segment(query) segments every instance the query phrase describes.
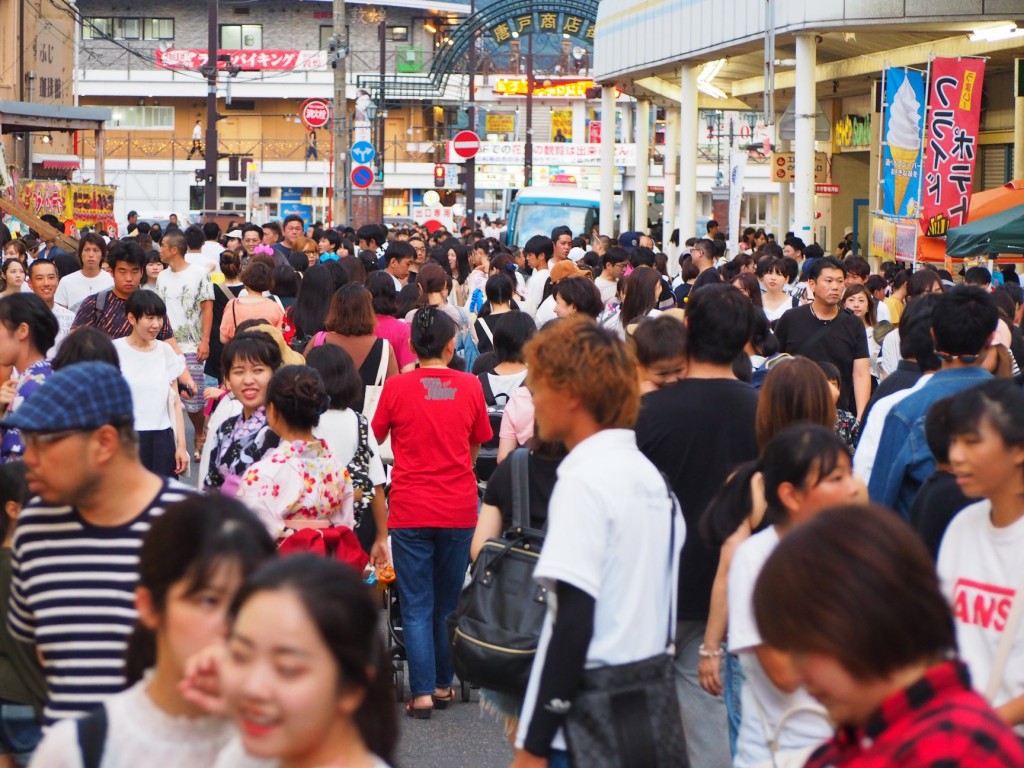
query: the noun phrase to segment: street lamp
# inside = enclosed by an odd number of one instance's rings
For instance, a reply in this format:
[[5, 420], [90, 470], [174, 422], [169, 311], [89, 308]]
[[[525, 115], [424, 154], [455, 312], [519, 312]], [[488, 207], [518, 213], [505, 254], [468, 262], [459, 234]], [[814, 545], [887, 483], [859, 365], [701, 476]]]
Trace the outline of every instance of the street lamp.
[[707, 126], [709, 139], [715, 138], [717, 144], [716, 153], [716, 186], [719, 187], [723, 186], [724, 179], [721, 168], [721, 126], [723, 117], [721, 111], [714, 110], [704, 112], [704, 119]]

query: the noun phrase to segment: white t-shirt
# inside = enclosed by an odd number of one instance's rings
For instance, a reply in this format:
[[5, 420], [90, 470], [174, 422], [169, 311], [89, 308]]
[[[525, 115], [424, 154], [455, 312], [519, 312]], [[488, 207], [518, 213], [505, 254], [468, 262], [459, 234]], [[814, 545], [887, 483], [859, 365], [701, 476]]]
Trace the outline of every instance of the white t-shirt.
[[[728, 581], [728, 633], [729, 651], [738, 654], [745, 674], [742, 696], [742, 719], [736, 745], [735, 768], [746, 768], [772, 759], [765, 733], [774, 733], [785, 713], [795, 707], [809, 707], [825, 712], [803, 688], [787, 694], [771, 683], [754, 650], [762, 641], [753, 612], [753, 593], [757, 578], [765, 563], [780, 540], [775, 527], [770, 527], [743, 542], [737, 549], [730, 566]], [[809, 712], [800, 712], [787, 718], [778, 737], [779, 748], [784, 751], [801, 749], [824, 741], [832, 736], [832, 730], [826, 718]]]
[[556, 319], [555, 308], [556, 303], [554, 295], [550, 295], [545, 298], [537, 308], [534, 318], [538, 329], [542, 328], [547, 324]]
[[[677, 505], [674, 509], [664, 480], [651, 462], [638, 450], [632, 430], [604, 430], [579, 443], [560, 464], [549, 507], [548, 529], [543, 549], [533, 577], [550, 591], [559, 580], [573, 586], [595, 598], [594, 631], [586, 654], [587, 669], [639, 661], [665, 651], [668, 626], [674, 618], [679, 554], [686, 535], [685, 524]], [[527, 690], [516, 741], [521, 748], [537, 703], [538, 687], [557, 609], [556, 600], [550, 600]], [[618, 481], [604, 482], [594, 474], [594, 467], [615, 466]], [[675, 516], [674, 552], [669, 553], [670, 531], [673, 512]], [[564, 736], [560, 730], [551, 746], [566, 749]]]
[[179, 271], [164, 269], [157, 278], [157, 293], [166, 304], [167, 318], [180, 349], [185, 353], [195, 353], [202, 338], [202, 302], [208, 301], [212, 302], [214, 297], [210, 273], [203, 267], [191, 264]]
[[208, 258], [212, 259], [213, 263], [219, 264], [219, 255], [226, 249], [215, 241], [206, 241], [200, 249], [202, 254]]
[[[213, 768], [278, 768], [281, 764], [278, 760], [257, 758], [251, 756], [245, 752], [241, 739], [236, 736], [227, 745], [220, 754], [217, 761], [213, 764]], [[373, 768], [391, 768], [388, 764], [378, 757], [374, 756]]]
[[891, 313], [889, 307], [884, 302], [876, 301], [875, 304], [876, 324], [885, 321], [891, 322]]
[[54, 302], [76, 313], [84, 299], [101, 291], [113, 288], [113, 279], [110, 274], [102, 270], [94, 277], [87, 277], [79, 270], [61, 278], [54, 295]]
[[52, 359], [58, 351], [62, 342], [71, 331], [75, 315], [72, 311], [61, 306], [55, 302], [51, 310], [52, 313], [58, 322], [58, 333], [55, 339], [54, 345], [47, 351], [47, 359]]
[[132, 396], [135, 431], [152, 431], [170, 429], [172, 425], [168, 408], [169, 384], [185, 370], [184, 358], [178, 356], [168, 344], [157, 340], [155, 350], [143, 352], [130, 346], [126, 337], [114, 340], [113, 344], [118, 354], [121, 371], [128, 383]]
[[487, 374], [490, 387], [492, 393], [496, 398], [502, 395], [510, 399], [517, 389], [521, 387], [525, 380], [528, 371], [524, 370], [518, 373], [506, 375], [502, 375], [491, 373]]
[[933, 374], [923, 374], [912, 387], [897, 391], [880, 399], [874, 404], [869, 412], [867, 421], [862, 425], [861, 433], [853, 460], [853, 473], [865, 483], [869, 482], [875, 458], [877, 454], [886, 418], [893, 407], [925, 385]]
[[881, 348], [881, 353], [878, 358], [878, 366], [881, 373], [886, 376], [896, 371], [899, 362], [902, 358], [900, 351], [900, 332], [898, 327], [888, 333], [883, 340]]
[[548, 279], [550, 272], [547, 268], [542, 270], [535, 270], [528, 280], [526, 291], [526, 302], [528, 306], [523, 308], [534, 315], [543, 300], [544, 286]]
[[[127, 690], [106, 700], [105, 705], [108, 712], [108, 728], [101, 765], [105, 768], [134, 768], [138, 766], [210, 766], [230, 742], [237, 729], [225, 718], [208, 717], [190, 718], [169, 715], [157, 706], [145, 691], [151, 681], [151, 672], [145, 678]], [[75, 719], [59, 721], [49, 729], [33, 756], [31, 764], [37, 768], [79, 768], [83, 765], [78, 740]]]
[[[1024, 580], [1024, 517], [1007, 527], [997, 528], [991, 523], [991, 503], [986, 499], [965, 508], [955, 516], [946, 531], [939, 550], [937, 567], [941, 588], [952, 607], [960, 656], [969, 667], [974, 688], [982, 693], [987, 686], [992, 666], [1013, 601]], [[997, 707], [1024, 693], [1024, 621], [1018, 628], [999, 689], [992, 704]]]
[[599, 275], [594, 281], [595, 286], [599, 289], [603, 304], [607, 305], [614, 302], [616, 299], [618, 287], [618, 281], [608, 280]]
[[[321, 415], [318, 425], [313, 430], [314, 436], [325, 441], [329, 450], [338, 462], [347, 465], [351, 462], [359, 446], [358, 416], [352, 409], [339, 410], [331, 409]], [[386, 484], [385, 471], [379, 455], [379, 446], [372, 429], [368, 429], [368, 443], [371, 453], [371, 459], [369, 465], [369, 477], [374, 486]]]
[[785, 300], [779, 305], [773, 309], [766, 306], [763, 306], [764, 313], [769, 323], [776, 321], [787, 311], [793, 308], [791, 297], [787, 296]]
[[198, 266], [211, 273], [219, 271], [219, 255], [214, 255], [202, 252], [190, 252], [186, 253], [184, 258], [188, 264]]

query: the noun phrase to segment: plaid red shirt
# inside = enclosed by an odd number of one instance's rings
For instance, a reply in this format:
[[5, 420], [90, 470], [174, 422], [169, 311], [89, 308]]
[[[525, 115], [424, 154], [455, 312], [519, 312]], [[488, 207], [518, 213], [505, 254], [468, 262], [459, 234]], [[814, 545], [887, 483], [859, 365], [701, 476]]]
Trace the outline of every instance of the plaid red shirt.
[[890, 768], [894, 765], [921, 768], [943, 768], [955, 766], [983, 766], [987, 768], [1019, 768], [1024, 765], [1024, 751], [1013, 730], [997, 716], [980, 695], [972, 691], [968, 670], [961, 662], [949, 661], [932, 667], [921, 680], [887, 699], [861, 728], [841, 728], [833, 738], [816, 751], [806, 763], [805, 768], [835, 768], [839, 766], [855, 766], [859, 768]]

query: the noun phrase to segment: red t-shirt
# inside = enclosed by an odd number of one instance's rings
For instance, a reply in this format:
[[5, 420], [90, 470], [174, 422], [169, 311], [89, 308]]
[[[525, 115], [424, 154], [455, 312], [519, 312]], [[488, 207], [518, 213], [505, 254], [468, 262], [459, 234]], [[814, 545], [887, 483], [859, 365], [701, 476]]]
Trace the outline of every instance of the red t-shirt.
[[390, 316], [378, 315], [375, 330], [375, 335], [390, 342], [395, 352], [399, 371], [411, 363], [415, 363], [417, 358], [410, 345], [411, 326], [404, 321]]
[[470, 451], [470, 444], [481, 444], [493, 437], [480, 382], [475, 376], [445, 368], [426, 368], [391, 377], [385, 383], [372, 423], [377, 440], [383, 440], [390, 433], [395, 458], [389, 502], [389, 528], [475, 528], [478, 514], [478, 498]]

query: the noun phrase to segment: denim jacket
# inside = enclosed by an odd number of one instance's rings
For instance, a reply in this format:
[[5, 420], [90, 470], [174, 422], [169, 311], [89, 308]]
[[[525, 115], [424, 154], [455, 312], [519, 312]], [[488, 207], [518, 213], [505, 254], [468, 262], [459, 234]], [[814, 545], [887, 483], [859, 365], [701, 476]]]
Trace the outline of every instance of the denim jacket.
[[872, 501], [894, 509], [906, 519], [915, 496], [921, 485], [935, 471], [935, 461], [925, 439], [924, 424], [928, 412], [932, 405], [941, 399], [982, 383], [991, 378], [991, 374], [978, 367], [939, 370], [927, 384], [895, 406], [886, 418], [869, 482], [869, 493]]

